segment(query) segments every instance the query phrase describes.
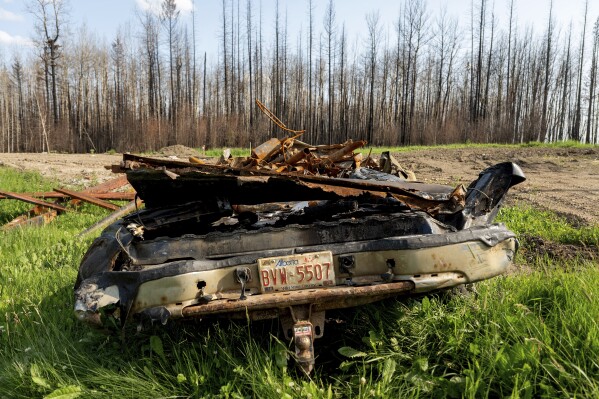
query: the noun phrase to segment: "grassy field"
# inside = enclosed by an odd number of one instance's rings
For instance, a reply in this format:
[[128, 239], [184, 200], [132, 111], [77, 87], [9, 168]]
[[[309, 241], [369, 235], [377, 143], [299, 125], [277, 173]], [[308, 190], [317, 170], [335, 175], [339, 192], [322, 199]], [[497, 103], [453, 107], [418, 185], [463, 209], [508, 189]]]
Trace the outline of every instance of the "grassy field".
[[[72, 289], [79, 261], [93, 238], [79, 239], [74, 236], [108, 212], [84, 205], [78, 213], [65, 214], [46, 227], [3, 232], [0, 247], [0, 398], [198, 398], [203, 397], [248, 398], [424, 397], [599, 398], [599, 271], [596, 259], [577, 255], [576, 248], [596, 248], [599, 240], [599, 226], [576, 228], [556, 215], [516, 205], [503, 210], [499, 218], [524, 238], [514, 272], [476, 285], [475, 295], [438, 295], [403, 300], [395, 299], [331, 315], [343, 323], [327, 323], [324, 338], [316, 341], [317, 367], [311, 378], [302, 377], [294, 367], [276, 321], [255, 322], [177, 323], [140, 332], [130, 325], [123, 337], [101, 333], [78, 323], [73, 316]], [[0, 181], [4, 190], [39, 191], [50, 189], [54, 185], [33, 174], [26, 175], [0, 167]], [[16, 201], [1, 200], [0, 223], [4, 223], [30, 208]], [[567, 258], [535, 250], [539, 240], [569, 250]]]

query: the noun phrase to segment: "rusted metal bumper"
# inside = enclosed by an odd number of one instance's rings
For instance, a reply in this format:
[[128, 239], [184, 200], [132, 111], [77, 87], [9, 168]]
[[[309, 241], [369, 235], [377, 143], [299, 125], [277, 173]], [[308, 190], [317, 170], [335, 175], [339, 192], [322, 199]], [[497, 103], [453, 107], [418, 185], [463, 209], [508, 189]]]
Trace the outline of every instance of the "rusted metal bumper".
[[270, 318], [279, 317], [280, 313], [291, 306], [306, 305], [313, 305], [313, 311], [321, 311], [353, 307], [381, 300], [393, 296], [407, 293], [414, 289], [414, 283], [410, 281], [400, 281], [391, 283], [382, 283], [366, 286], [341, 286], [329, 288], [309, 289], [294, 291], [273, 293], [253, 296], [249, 296], [242, 300], [238, 299], [219, 300], [204, 304], [193, 305], [183, 308], [181, 312], [181, 317], [200, 317], [221, 315], [225, 314], [230, 317], [237, 318], [244, 318], [248, 315], [253, 319]]

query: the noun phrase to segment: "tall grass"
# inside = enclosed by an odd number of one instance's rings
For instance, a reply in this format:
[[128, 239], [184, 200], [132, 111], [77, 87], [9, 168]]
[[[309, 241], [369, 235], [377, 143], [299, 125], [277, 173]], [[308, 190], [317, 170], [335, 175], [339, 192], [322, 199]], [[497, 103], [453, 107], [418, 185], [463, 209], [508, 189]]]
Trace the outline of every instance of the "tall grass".
[[571, 244], [583, 246], [592, 246], [599, 247], [599, 226], [574, 226], [568, 222], [566, 218], [559, 216], [549, 211], [543, 211], [524, 205], [519, 206], [503, 208], [500, 213], [498, 220], [508, 224], [510, 228], [520, 235], [537, 236], [549, 240], [565, 244]]
[[577, 274], [556, 271], [549, 275], [542, 273], [523, 276], [502, 277], [478, 285], [477, 295], [466, 297], [453, 297], [449, 302], [437, 296], [393, 304], [390, 309], [363, 312], [363, 342], [350, 347], [357, 352], [345, 350], [351, 359], [342, 366], [348, 371], [345, 376], [346, 386], [360, 396], [364, 390], [356, 390], [360, 378], [366, 378], [366, 388], [382, 396], [471, 397], [595, 397], [599, 392], [599, 306], [597, 302], [599, 275], [596, 270], [587, 269]]
[[[329, 313], [336, 322], [326, 324], [325, 337], [316, 341], [317, 367], [311, 378], [304, 377], [294, 367], [287, 342], [281, 338], [277, 321], [233, 322], [226, 320], [177, 323], [149, 327], [139, 333], [132, 324], [120, 335], [93, 330], [77, 322], [73, 315], [72, 289], [79, 261], [92, 239], [79, 240], [74, 235], [107, 213], [97, 208], [85, 205], [79, 212], [64, 214], [46, 227], [21, 229], [3, 233], [0, 249], [0, 398], [79, 397], [99, 398], [220, 397], [224, 398], [417, 397], [599, 397], [599, 274], [596, 263], [576, 265], [572, 272], [530, 264], [533, 273], [509, 275], [478, 284], [476, 295], [447, 297], [442, 295], [399, 300], [394, 299], [351, 310]], [[571, 240], [576, 230], [560, 217], [520, 207], [506, 208], [499, 217], [519, 233], [535, 234], [557, 242], [594, 243], [593, 228]], [[2, 190], [33, 189], [17, 174], [0, 169]], [[14, 201], [0, 200], [0, 219], [6, 220], [16, 214]], [[39, 190], [50, 188], [40, 178]]]

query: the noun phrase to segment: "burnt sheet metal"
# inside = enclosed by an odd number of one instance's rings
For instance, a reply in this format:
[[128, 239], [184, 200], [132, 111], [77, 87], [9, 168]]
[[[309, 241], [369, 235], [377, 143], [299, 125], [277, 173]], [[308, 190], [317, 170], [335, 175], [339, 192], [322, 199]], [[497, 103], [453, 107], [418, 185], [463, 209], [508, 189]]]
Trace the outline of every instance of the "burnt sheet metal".
[[491, 223], [496, 216], [502, 204], [509, 189], [514, 186], [526, 180], [523, 172], [517, 164], [510, 162], [504, 162], [485, 169], [479, 175], [478, 179], [475, 180], [468, 186], [464, 209], [461, 212], [441, 218], [441, 220], [454, 226], [459, 229], [467, 228], [476, 225], [480, 226]]
[[[162, 160], [125, 154], [123, 168], [130, 182], [148, 207], [159, 207], [179, 204], [197, 200], [197, 192], [210, 192], [211, 196], [228, 199], [233, 204], [244, 204], [249, 205], [272, 202], [335, 199], [365, 195], [375, 198], [385, 198], [392, 196], [413, 209], [424, 210], [430, 213], [452, 214], [462, 209], [465, 203], [466, 189], [461, 185], [454, 189], [446, 186], [400, 181], [379, 181], [308, 176], [290, 173], [280, 173], [265, 170], [251, 171], [216, 165], [199, 165], [187, 162]], [[165, 176], [163, 167], [178, 175], [177, 179], [173, 180]]]
[[186, 231], [185, 226], [196, 226], [202, 224], [209, 224], [223, 217], [231, 215], [233, 211], [228, 201], [217, 199], [205, 202], [197, 201], [167, 208], [153, 208], [144, 210], [132, 216], [127, 218], [127, 222], [138, 223], [142, 226], [144, 231], [149, 232], [156, 230], [160, 230], [160, 234], [166, 235], [170, 229], [174, 229], [177, 236]]
[[[126, 274], [114, 270], [114, 278], [118, 279], [120, 275], [143, 275], [143, 281], [189, 272], [213, 270], [256, 262], [259, 258], [297, 254], [329, 250], [335, 255], [347, 253], [432, 248], [468, 242], [480, 242], [489, 247], [493, 247], [507, 239], [514, 238], [515, 234], [500, 224], [483, 227], [478, 226], [453, 233], [389, 237], [385, 239], [280, 248], [269, 250], [258, 249], [244, 253], [234, 253], [226, 257], [202, 258], [201, 254], [204, 244], [201, 237], [190, 237], [168, 240], [156, 240], [144, 247], [130, 245], [133, 238], [124, 234], [117, 239], [108, 232], [94, 242], [97, 246], [82, 262], [81, 268], [83, 280], [99, 274], [112, 273], [112, 269], [97, 270], [96, 265], [107, 259], [116, 259], [123, 247], [132, 258], [131, 260], [141, 266], [148, 266], [170, 264], [163, 270], [152, 267], [148, 269], [141, 268], [128, 270]], [[114, 234], [116, 226], [109, 231]], [[174, 260], [183, 258], [186, 260]]]
[[[438, 234], [441, 242], [433, 241], [433, 245], [440, 245], [449, 238], [443, 233], [463, 229], [469, 223], [474, 226], [491, 223], [507, 190], [524, 179], [520, 169], [514, 164], [504, 163], [483, 171], [478, 179], [470, 185], [467, 209], [470, 213], [458, 212], [448, 215], [440, 215], [435, 218], [416, 212], [388, 216], [360, 217], [351, 221], [332, 221], [330, 225], [317, 221], [283, 230], [275, 227], [267, 227], [254, 231], [241, 230], [233, 233], [222, 233], [215, 231], [195, 238], [187, 236], [147, 242], [136, 240], [123, 225], [113, 225], [94, 243], [82, 262], [77, 285], [84, 279], [98, 272], [105, 271], [107, 259], [113, 264], [118, 254], [125, 251], [131, 265], [140, 265], [165, 262], [170, 259], [191, 259], [228, 257], [229, 265], [234, 256], [259, 251], [270, 254], [289, 247], [289, 242], [298, 245], [328, 245], [341, 242], [345, 243], [373, 238], [396, 237], [417, 234]], [[179, 219], [186, 217], [193, 223], [207, 219], [211, 221], [229, 208], [210, 202], [216, 194], [228, 195], [229, 200], [243, 202], [248, 190], [235, 190], [237, 177], [218, 168], [222, 176], [207, 176], [208, 181], [214, 183], [213, 189], [199, 192], [211, 192], [202, 209], [214, 211], [207, 214], [195, 214], [190, 217], [183, 212]], [[159, 196], [163, 194], [167, 201], [182, 195], [189, 199], [198, 200], [197, 190], [190, 190], [198, 184], [179, 186], [184, 177], [170, 181], [165, 186], [141, 179], [139, 189]], [[297, 190], [284, 189], [282, 195], [287, 194], [296, 200], [304, 195], [312, 200], [314, 192], [300, 184]], [[277, 177], [259, 176], [247, 176], [247, 184], [261, 184]], [[449, 191], [445, 186], [432, 186], [430, 192], [446, 196]], [[152, 226], [160, 232], [160, 223], [144, 217], [139, 225], [144, 226], [144, 218], [152, 231]], [[170, 224], [169, 210], [156, 209], [148, 211], [156, 215], [163, 213]], [[185, 232], [179, 224], [173, 232], [175, 236], [195, 233], [192, 231]], [[146, 170], [138, 172], [144, 175], [163, 174], [159, 171]], [[485, 200], [493, 194], [494, 200], [480, 207], [481, 197]], [[336, 179], [324, 178], [328, 181], [335, 181], [340, 185], [351, 179]], [[395, 182], [409, 189], [418, 183]], [[253, 190], [254, 200], [262, 198], [259, 190]], [[281, 185], [289, 184], [292, 180], [279, 177]], [[314, 234], [312, 228], [322, 229], [322, 234]], [[142, 218], [141, 214], [128, 220], [133, 222]], [[349, 181], [348, 185], [361, 184], [361, 181]], [[339, 190], [356, 190], [339, 185]], [[102, 246], [109, 247], [108, 253], [104, 253]], [[477, 223], [477, 218], [483, 218], [483, 223]], [[256, 237], [265, 237], [266, 239], [256, 241]], [[426, 237], [421, 242], [427, 242], [431, 239]], [[204, 189], [209, 185], [202, 181]], [[175, 161], [175, 164], [188, 164]], [[162, 177], [157, 182], [164, 182]], [[354, 225], [361, 226], [357, 230]]]
[[[378, 245], [383, 245], [379, 238], [405, 237], [419, 235], [433, 236], [442, 235], [450, 230], [443, 227], [425, 214], [404, 213], [389, 216], [375, 215], [358, 219], [351, 219], [328, 222], [317, 222], [305, 225], [294, 225], [283, 227], [265, 227], [258, 230], [249, 230], [241, 229], [228, 233], [214, 232], [203, 235], [189, 235], [173, 238], [158, 238], [154, 240], [133, 241], [127, 249], [133, 265], [143, 265], [161, 263], [174, 259], [216, 259], [225, 257], [229, 258], [250, 253], [273, 253], [278, 250], [289, 252], [290, 246], [297, 245], [304, 247], [316, 245], [328, 246], [334, 244], [345, 244], [370, 240], [377, 240]], [[407, 240], [403, 245], [416, 245]], [[426, 240], [420, 240], [421, 245], [428, 245]], [[436, 241], [432, 245], [440, 245]]]
[[[385, 169], [397, 171], [397, 176], [380, 172], [380, 165], [373, 164], [373, 169], [359, 168], [373, 160], [352, 154], [352, 145], [337, 146], [315, 157], [312, 147], [297, 146], [285, 155], [284, 142], [273, 142], [256, 150], [250, 164], [230, 158], [222, 165], [210, 165], [125, 155], [120, 167], [147, 207], [111, 225], [96, 239], [82, 260], [75, 286], [75, 311], [78, 319], [98, 326], [118, 322], [123, 326], [132, 317], [165, 323], [172, 318], [217, 317], [261, 319], [281, 317], [283, 328], [292, 319], [293, 331], [311, 331], [309, 346], [294, 333], [296, 353], [310, 351], [300, 362], [305, 371], [312, 369], [314, 358], [312, 339], [322, 334], [324, 310], [357, 306], [397, 295], [423, 293], [487, 279], [505, 272], [517, 250], [518, 244], [513, 233], [500, 224], [491, 224], [509, 188], [525, 180], [521, 170], [513, 163], [499, 164], [485, 170], [467, 188], [432, 185], [402, 180], [400, 167], [388, 159]], [[334, 272], [328, 286], [294, 285], [281, 292], [268, 291], [264, 272], [270, 272], [275, 283], [276, 269], [262, 265], [265, 260], [278, 265], [273, 259], [314, 259], [320, 254], [326, 255], [327, 277], [330, 266]], [[298, 173], [294, 157], [317, 173], [335, 177]], [[280, 162], [292, 162], [281, 169], [278, 159], [282, 155]]]

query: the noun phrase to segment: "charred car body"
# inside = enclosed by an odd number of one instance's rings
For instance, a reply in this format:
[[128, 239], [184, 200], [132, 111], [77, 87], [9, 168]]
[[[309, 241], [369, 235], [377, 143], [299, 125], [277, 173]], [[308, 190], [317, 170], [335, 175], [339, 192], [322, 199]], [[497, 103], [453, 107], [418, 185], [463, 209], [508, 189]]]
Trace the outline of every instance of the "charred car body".
[[[125, 155], [120, 167], [145, 203], [145, 208], [111, 225], [95, 240], [82, 261], [75, 287], [75, 311], [79, 319], [95, 325], [105, 325], [110, 318], [123, 324], [134, 317], [167, 323], [168, 319], [217, 316], [255, 319], [280, 318], [285, 336], [294, 342], [297, 360], [304, 371], [309, 372], [314, 364], [314, 340], [324, 333], [325, 310], [357, 306], [400, 294], [423, 293], [487, 279], [505, 272], [519, 246], [514, 234], [504, 226], [492, 222], [509, 188], [525, 179], [519, 167], [512, 163], [502, 163], [486, 169], [466, 188], [459, 184], [457, 188], [407, 181], [399, 172], [394, 175], [383, 172], [368, 159], [371, 166], [362, 166], [351, 151], [341, 156], [352, 165], [331, 177], [292, 168], [279, 168], [294, 156], [303, 157], [305, 166], [316, 146], [285, 154], [282, 161], [269, 168], [255, 168], [261, 161], [258, 147], [250, 160], [213, 165]], [[330, 159], [334, 151], [317, 159]]]

